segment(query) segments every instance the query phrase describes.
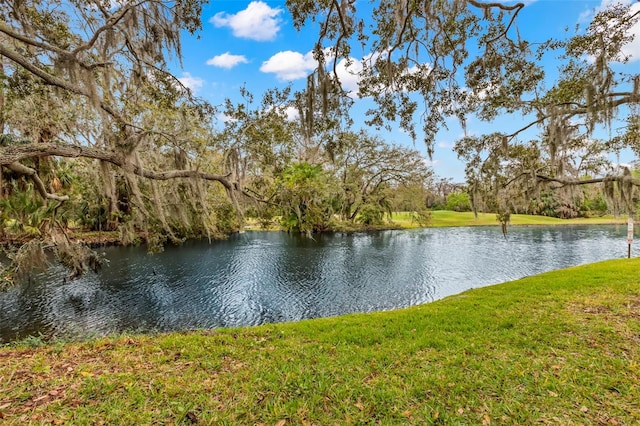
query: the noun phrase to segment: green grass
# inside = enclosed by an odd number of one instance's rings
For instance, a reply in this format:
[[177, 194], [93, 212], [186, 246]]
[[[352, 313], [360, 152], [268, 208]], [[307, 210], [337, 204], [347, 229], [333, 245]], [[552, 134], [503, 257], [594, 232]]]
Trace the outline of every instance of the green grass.
[[[439, 211], [431, 211], [431, 223], [427, 226], [434, 227], [465, 226], [499, 226], [495, 213], [479, 213], [477, 219], [471, 211], [469, 212]], [[560, 225], [583, 224], [619, 224], [626, 223], [627, 218], [621, 217], [615, 217], [611, 215], [600, 217], [569, 219], [561, 219], [543, 216], [512, 214], [510, 224], [513, 225]], [[405, 228], [414, 228], [420, 226], [414, 221], [412, 221], [410, 212], [393, 212], [392, 220]]]
[[[479, 213], [477, 218], [470, 212], [458, 212], [441, 210], [431, 211], [431, 222], [426, 226], [431, 227], [474, 226], [499, 226], [495, 213]], [[568, 219], [561, 219], [543, 216], [514, 214], [511, 217], [510, 225], [543, 225], [614, 224], [623, 224], [627, 222], [627, 217], [616, 217], [609, 215], [599, 217]], [[376, 229], [409, 229], [422, 227], [413, 217], [413, 212], [394, 212], [391, 219], [392, 223], [386, 222], [379, 226], [366, 227], [359, 223], [351, 223], [343, 222], [337, 223], [335, 230], [341, 232], [352, 232]], [[257, 219], [249, 218], [244, 230], [262, 230]], [[276, 231], [282, 231], [276, 220], [267, 230]]]
[[640, 273], [640, 259], [623, 259], [552, 272], [499, 285], [473, 290], [436, 302], [402, 310], [246, 328], [140, 336], [120, 336], [75, 343], [36, 344], [25, 342], [0, 348], [0, 424], [208, 424], [271, 425], [414, 424], [471, 425], [494, 424], [640, 424]]

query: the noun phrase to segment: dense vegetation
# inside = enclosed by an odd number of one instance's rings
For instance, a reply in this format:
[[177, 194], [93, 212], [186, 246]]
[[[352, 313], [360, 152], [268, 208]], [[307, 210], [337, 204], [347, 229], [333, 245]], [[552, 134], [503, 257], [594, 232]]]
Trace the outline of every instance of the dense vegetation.
[[432, 303], [403, 310], [305, 321], [298, 323], [164, 335], [110, 337], [79, 343], [43, 343], [35, 339], [0, 348], [0, 421], [7, 424], [155, 424], [356, 424], [371, 423], [392, 424], [637, 424], [640, 420], [640, 369], [640, 280], [637, 271], [640, 261], [623, 259], [578, 267], [475, 290]]
[[[70, 228], [117, 232], [123, 244], [145, 239], [153, 251], [167, 243], [198, 237], [216, 238], [243, 227], [245, 214], [259, 218], [266, 226], [277, 218], [285, 228], [306, 233], [330, 229], [338, 221], [373, 225], [393, 210], [413, 211], [426, 222], [428, 207], [497, 212], [505, 224], [512, 213], [529, 213], [571, 218], [613, 211], [634, 214], [638, 181], [629, 168], [614, 165], [605, 155], [625, 149], [639, 151], [640, 76], [627, 66], [624, 48], [640, 15], [633, 6], [614, 5], [596, 14], [589, 26], [561, 40], [548, 40], [536, 45], [520, 38], [516, 22], [525, 5], [458, 0], [443, 2], [380, 1], [372, 16], [351, 1], [292, 1], [286, 3], [296, 28], [316, 19], [320, 29], [313, 53], [319, 67], [309, 76], [306, 90], [274, 89], [256, 98], [242, 89], [242, 101], [213, 106], [197, 98], [168, 71], [170, 61], [181, 56], [180, 32], [197, 33], [201, 25], [202, 0], [125, 2], [52, 0], [0, 2], [0, 236], [30, 242], [10, 252], [15, 273], [28, 270], [51, 250], [77, 274], [99, 267], [100, 259], [69, 235]], [[489, 121], [501, 114], [517, 114], [530, 121], [519, 132], [463, 137], [454, 149], [467, 164], [467, 183], [445, 192], [417, 151], [377, 138], [375, 129], [395, 122], [416, 138], [416, 125], [421, 124], [429, 153], [433, 151], [433, 137], [449, 116], [465, 121], [470, 115]], [[373, 53], [362, 61], [359, 95], [371, 97], [379, 106], [371, 111], [368, 131], [354, 131], [349, 109], [355, 100], [341, 87], [335, 66], [340, 59], [351, 59], [351, 46], [357, 44]], [[547, 82], [540, 59], [553, 56], [559, 65], [557, 80]], [[595, 139], [595, 130], [616, 124], [616, 134], [607, 140]], [[541, 134], [536, 140], [518, 140], [520, 134], [537, 125]], [[287, 120], [287, 108], [297, 109], [299, 120]], [[218, 113], [229, 119], [217, 124]]]
[[[375, 225], [393, 211], [411, 211], [411, 221], [427, 222], [429, 208], [495, 212], [504, 224], [517, 212], [565, 218], [614, 212], [635, 215], [639, 180], [631, 169], [608, 160], [608, 156], [626, 149], [640, 154], [640, 76], [625, 52], [640, 14], [634, 5], [613, 4], [595, 14], [588, 26], [557, 40], [524, 40], [518, 32], [518, 16], [527, 11], [522, 3], [469, 0], [431, 1], [381, 0], [366, 14], [362, 3], [348, 0], [291, 0], [286, 3], [296, 28], [315, 22], [319, 29], [313, 57], [319, 64], [304, 90], [274, 89], [257, 97], [241, 89], [242, 101], [213, 106], [196, 97], [169, 71], [169, 62], [181, 56], [181, 34], [199, 32], [203, 0], [29, 0], [0, 2], [0, 239], [17, 243], [7, 251], [13, 263], [7, 272], [20, 275], [45, 261], [50, 250], [77, 275], [101, 266], [98, 256], [70, 233], [72, 229], [117, 232], [125, 245], [144, 239], [152, 250], [189, 238], [215, 238], [242, 228], [247, 215], [267, 226], [276, 222], [289, 230], [310, 233], [333, 228], [337, 223]], [[609, 262], [525, 279], [406, 310], [243, 329], [141, 337], [115, 337], [80, 343], [42, 345], [36, 339], [0, 349], [0, 421], [12, 424], [35, 423], [113, 424], [170, 423], [302, 424], [306, 423], [523, 424], [539, 423], [634, 424], [640, 421], [638, 260]], [[416, 139], [421, 129], [429, 153], [433, 152], [435, 135], [448, 118], [492, 120], [503, 113], [523, 117], [526, 122], [517, 132], [463, 136], [453, 148], [467, 165], [464, 185], [436, 179], [417, 151], [379, 139], [374, 129], [396, 123]], [[335, 67], [340, 60], [352, 60], [353, 45], [371, 53], [361, 61], [359, 95], [374, 100], [366, 130], [355, 129], [349, 113], [354, 100], [342, 86]], [[525, 140], [522, 134], [537, 127], [539, 136]], [[287, 119], [287, 108], [298, 110], [298, 121]], [[559, 69], [543, 69], [550, 57]], [[230, 119], [218, 124], [219, 113]]]

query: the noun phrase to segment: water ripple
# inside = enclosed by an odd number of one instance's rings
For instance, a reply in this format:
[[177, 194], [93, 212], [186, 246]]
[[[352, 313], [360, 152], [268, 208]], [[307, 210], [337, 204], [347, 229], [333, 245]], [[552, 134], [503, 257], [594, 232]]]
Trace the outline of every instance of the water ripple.
[[229, 240], [211, 243], [190, 242], [180, 247], [168, 247], [164, 253], [150, 256], [141, 248], [112, 248], [105, 250], [111, 264], [98, 274], [91, 274], [74, 281], [64, 281], [66, 272], [57, 266], [27, 282], [0, 293], [0, 342], [40, 333], [47, 335], [99, 335], [127, 330], [142, 331], [161, 331], [250, 325], [400, 308], [428, 302], [475, 287], [485, 286], [542, 272], [626, 255], [626, 227], [603, 226], [597, 227], [512, 228], [505, 239], [497, 227], [433, 229], [354, 234], [319, 235], [313, 239], [277, 232], [256, 232], [232, 236]]

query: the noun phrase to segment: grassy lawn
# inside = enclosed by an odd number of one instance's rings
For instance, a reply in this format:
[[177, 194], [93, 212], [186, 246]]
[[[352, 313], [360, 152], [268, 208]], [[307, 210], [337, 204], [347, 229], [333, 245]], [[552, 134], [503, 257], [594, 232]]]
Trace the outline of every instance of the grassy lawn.
[[622, 259], [557, 271], [467, 292], [443, 300], [403, 310], [244, 328], [158, 335], [113, 337], [80, 342], [39, 344], [36, 339], [0, 348], [0, 424], [239, 424], [244, 425], [449, 424], [591, 424], [628, 425], [640, 423], [640, 273], [640, 259]]
[[[477, 220], [472, 212], [436, 211], [431, 211], [431, 223], [427, 226], [434, 227], [463, 226], [499, 226], [494, 213], [479, 213]], [[511, 225], [560, 225], [583, 224], [621, 224], [626, 223], [627, 217], [616, 217], [609, 215], [601, 217], [567, 219], [563, 219], [541, 216], [514, 214], [511, 217]], [[414, 228], [419, 226], [416, 222], [411, 220], [411, 213], [407, 212], [397, 212], [392, 215], [392, 220], [405, 228]]]

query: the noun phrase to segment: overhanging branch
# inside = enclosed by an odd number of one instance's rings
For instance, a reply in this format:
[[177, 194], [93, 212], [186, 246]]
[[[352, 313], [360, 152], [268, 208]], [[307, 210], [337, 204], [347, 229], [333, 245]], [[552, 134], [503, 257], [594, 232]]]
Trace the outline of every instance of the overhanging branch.
[[627, 175], [609, 176], [602, 177], [598, 178], [584, 179], [571, 179], [551, 177], [546, 175], [536, 174], [536, 178], [541, 181], [558, 183], [564, 186], [576, 186], [600, 183], [609, 182], [618, 182], [629, 181], [635, 186], [640, 186], [640, 180], [631, 177]]
[[223, 175], [208, 173], [197, 170], [178, 170], [158, 171], [146, 169], [127, 161], [124, 157], [113, 152], [91, 147], [60, 143], [39, 143], [37, 144], [23, 144], [0, 147], [0, 166], [7, 166], [25, 159], [53, 156], [72, 158], [86, 158], [104, 161], [142, 177], [155, 180], [166, 180], [180, 178], [196, 178], [211, 181], [216, 181], [222, 184], [227, 190], [231, 191], [235, 189], [233, 183], [228, 179], [228, 175]]
[[30, 167], [24, 165], [18, 162], [14, 162], [4, 165], [8, 168], [16, 173], [28, 176], [34, 183], [36, 189], [43, 199], [48, 200], [54, 200], [62, 202], [66, 201], [70, 198], [67, 196], [61, 196], [53, 193], [49, 193], [46, 189], [44, 184], [38, 175], [36, 170]]

